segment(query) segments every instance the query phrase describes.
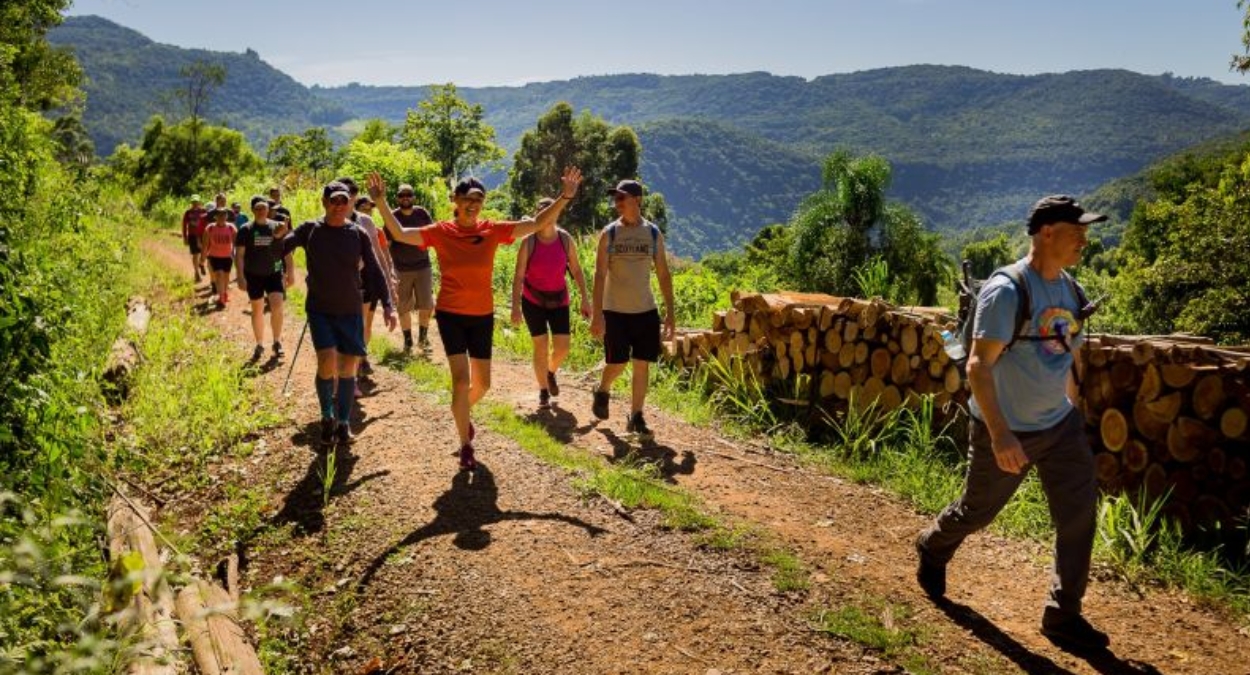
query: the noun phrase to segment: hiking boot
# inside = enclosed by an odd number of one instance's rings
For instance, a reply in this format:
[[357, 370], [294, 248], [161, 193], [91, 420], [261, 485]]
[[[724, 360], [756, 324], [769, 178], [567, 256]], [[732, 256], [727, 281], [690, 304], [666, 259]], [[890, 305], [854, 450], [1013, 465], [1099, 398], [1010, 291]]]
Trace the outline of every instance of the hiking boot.
[[548, 371], [546, 378], [547, 385], [547, 389], [550, 393], [551, 396], [559, 396], [560, 392], [556, 377], [554, 372]]
[[596, 390], [593, 395], [592, 412], [597, 419], [607, 419], [609, 416], [609, 403], [610, 397], [608, 392]]
[[334, 441], [334, 435], [336, 428], [336, 421], [332, 418], [323, 418], [321, 421], [321, 427], [319, 440], [321, 445], [326, 446], [331, 445]]
[[653, 440], [654, 434], [646, 424], [642, 411], [635, 411], [630, 417], [626, 427], [626, 432], [635, 434], [639, 440], [646, 441]]
[[546, 409], [550, 407], [550, 392], [546, 389], [541, 389], [539, 393], [539, 402], [538, 407], [541, 409]]
[[282, 358], [285, 354], [284, 350], [280, 342], [275, 341], [272, 346], [273, 354], [275, 358]]
[[403, 337], [403, 351], [406, 353], [410, 353], [414, 345], [412, 337], [410, 333], [405, 333]]
[[461, 471], [474, 471], [477, 467], [474, 454], [474, 450], [471, 444], [467, 443], [461, 447], [459, 454], [459, 466]]
[[359, 370], [362, 375], [373, 375], [374, 370], [371, 364], [367, 358], [363, 358], [360, 363]]
[[251, 361], [259, 361], [262, 357], [264, 353], [264, 346], [257, 344], [254, 349], [251, 356]]
[[350, 430], [348, 424], [344, 422], [337, 423], [334, 433], [334, 442], [340, 445], [348, 445], [352, 444], [356, 441], [356, 437]]
[[916, 575], [917, 582], [928, 598], [934, 601], [942, 600], [945, 596], [946, 590], [946, 569], [944, 565], [938, 565], [926, 560], [925, 554], [918, 539], [915, 545], [917, 555], [919, 560]]
[[1106, 649], [1110, 643], [1109, 637], [1103, 632], [1095, 628], [1081, 615], [1058, 618], [1058, 613], [1049, 609], [1044, 613], [1040, 632], [1052, 642], [1058, 646], [1066, 648], [1087, 651], [1098, 651]]

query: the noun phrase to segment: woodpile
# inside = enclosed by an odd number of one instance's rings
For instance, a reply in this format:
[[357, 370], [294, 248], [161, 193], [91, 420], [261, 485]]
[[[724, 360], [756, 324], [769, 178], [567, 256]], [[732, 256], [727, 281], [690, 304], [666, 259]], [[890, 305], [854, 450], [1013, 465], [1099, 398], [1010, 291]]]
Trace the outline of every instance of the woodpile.
[[140, 362], [141, 356], [137, 342], [146, 331], [151, 318], [151, 312], [144, 299], [137, 297], [131, 299], [127, 304], [127, 325], [123, 335], [117, 337], [111, 348], [102, 377], [107, 386], [105, 392], [107, 400], [113, 405], [118, 405], [127, 398], [132, 377]]
[[1086, 372], [1083, 382], [1083, 400], [1096, 456], [1100, 483], [1109, 491], [1145, 489], [1154, 498], [1170, 492], [1167, 510], [1184, 525], [1199, 526], [1220, 523], [1227, 526], [1250, 505], [1250, 476], [1246, 475], [1250, 452], [1246, 421], [1250, 414], [1250, 389], [1247, 385], [1250, 348], [1218, 348], [1208, 339], [1179, 336], [1092, 336], [1081, 350]]
[[180, 671], [177, 666], [178, 639], [174, 613], [174, 599], [153, 534], [149, 512], [141, 505], [119, 493], [107, 507], [108, 551], [112, 565], [107, 590], [109, 601], [106, 605], [121, 632], [132, 644], [124, 671], [131, 675], [171, 675]]
[[959, 370], [943, 350], [942, 329], [953, 327], [953, 319], [943, 309], [894, 307], [882, 301], [799, 293], [751, 294], [734, 293], [732, 310], [715, 313], [711, 331], [684, 332], [665, 346], [666, 357], [672, 362], [691, 369], [706, 359], [718, 359], [723, 365], [738, 357], [768, 387], [797, 394], [830, 410], [854, 401], [865, 406], [875, 402], [887, 408], [916, 404], [922, 394], [933, 394], [939, 406], [967, 400]]

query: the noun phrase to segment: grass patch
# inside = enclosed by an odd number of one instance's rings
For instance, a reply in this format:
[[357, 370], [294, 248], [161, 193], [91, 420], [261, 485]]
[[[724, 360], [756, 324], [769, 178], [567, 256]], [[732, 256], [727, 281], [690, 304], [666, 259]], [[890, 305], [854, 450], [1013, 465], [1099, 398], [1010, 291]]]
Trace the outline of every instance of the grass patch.
[[886, 658], [901, 665], [911, 674], [934, 673], [939, 672], [918, 649], [923, 643], [922, 631], [907, 626], [912, 612], [906, 605], [891, 603], [881, 599], [871, 598], [861, 605], [847, 605], [837, 609], [822, 611], [816, 618], [816, 628], [822, 632], [851, 641], [865, 648], [880, 652]]
[[780, 548], [775, 548], [764, 551], [760, 556], [760, 561], [773, 569], [772, 581], [775, 589], [782, 592], [806, 591], [810, 586], [810, 580], [806, 568], [795, 554], [788, 550]]

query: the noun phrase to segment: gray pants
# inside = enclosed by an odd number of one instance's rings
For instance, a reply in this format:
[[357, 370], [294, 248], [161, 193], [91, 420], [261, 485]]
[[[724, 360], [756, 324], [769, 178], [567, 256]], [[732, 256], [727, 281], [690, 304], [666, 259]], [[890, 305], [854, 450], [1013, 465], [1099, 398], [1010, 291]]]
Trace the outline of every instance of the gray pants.
[[[1056, 532], [1056, 537], [1050, 594], [1046, 604], [1046, 615], [1080, 616], [1082, 599], [1086, 589], [1096, 524], [1096, 488], [1093, 462], [1081, 412], [1074, 409], [1062, 422], [1044, 431], [1015, 433], [1032, 465], [1036, 465]], [[1015, 492], [1028, 471], [1013, 475], [1002, 471], [995, 462], [988, 431], [984, 423], [972, 418], [970, 422], [969, 467], [962, 496], [943, 511], [930, 528], [921, 534], [917, 544], [920, 554], [928, 564], [945, 566], [967, 536], [989, 525]]]

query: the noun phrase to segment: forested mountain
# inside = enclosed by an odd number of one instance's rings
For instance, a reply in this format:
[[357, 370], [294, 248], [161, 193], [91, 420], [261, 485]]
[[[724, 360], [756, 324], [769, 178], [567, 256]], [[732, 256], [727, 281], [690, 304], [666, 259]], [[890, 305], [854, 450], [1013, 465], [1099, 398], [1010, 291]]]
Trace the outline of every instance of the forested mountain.
[[[677, 251], [692, 256], [738, 244], [766, 224], [789, 217], [802, 195], [819, 184], [819, 158], [838, 147], [887, 157], [895, 169], [891, 195], [916, 209], [933, 228], [959, 229], [1020, 219], [1037, 195], [1062, 191], [1083, 194], [1112, 179], [1130, 174], [1169, 153], [1250, 127], [1250, 87], [1225, 85], [1209, 80], [1106, 70], [1027, 76], [999, 74], [962, 67], [912, 66], [825, 76], [810, 80], [759, 73], [675, 76], [637, 74], [588, 77], [514, 87], [459, 88], [459, 95], [482, 106], [502, 145], [513, 151], [522, 133], [557, 101], [637, 129], [643, 141], [643, 179], [673, 205], [672, 236]], [[230, 72], [210, 116], [244, 130], [261, 151], [270, 135], [355, 118], [379, 117], [396, 123], [429, 92], [427, 86], [304, 88], [254, 55], [205, 53], [157, 44], [99, 18], [71, 18], [50, 36], [58, 44], [74, 44], [91, 83], [86, 122], [103, 154], [118, 140], [134, 140], [154, 106], [155, 95], [178, 84], [177, 68], [199, 56], [218, 56]]]
[[186, 83], [178, 71], [200, 59], [222, 65], [227, 71], [225, 82], [210, 98], [205, 118], [214, 123], [225, 124], [244, 132], [262, 154], [269, 139], [281, 133], [298, 133], [311, 126], [340, 124], [350, 117], [340, 105], [310, 92], [305, 86], [261, 60], [256, 52], [235, 53], [190, 49], [156, 43], [139, 33], [97, 16], [70, 17], [47, 35], [50, 44], [71, 46], [88, 79], [84, 87], [88, 100], [83, 120], [100, 154], [108, 156], [119, 142], [137, 143], [145, 124], [155, 112], [178, 119], [185, 115], [173, 93]]

